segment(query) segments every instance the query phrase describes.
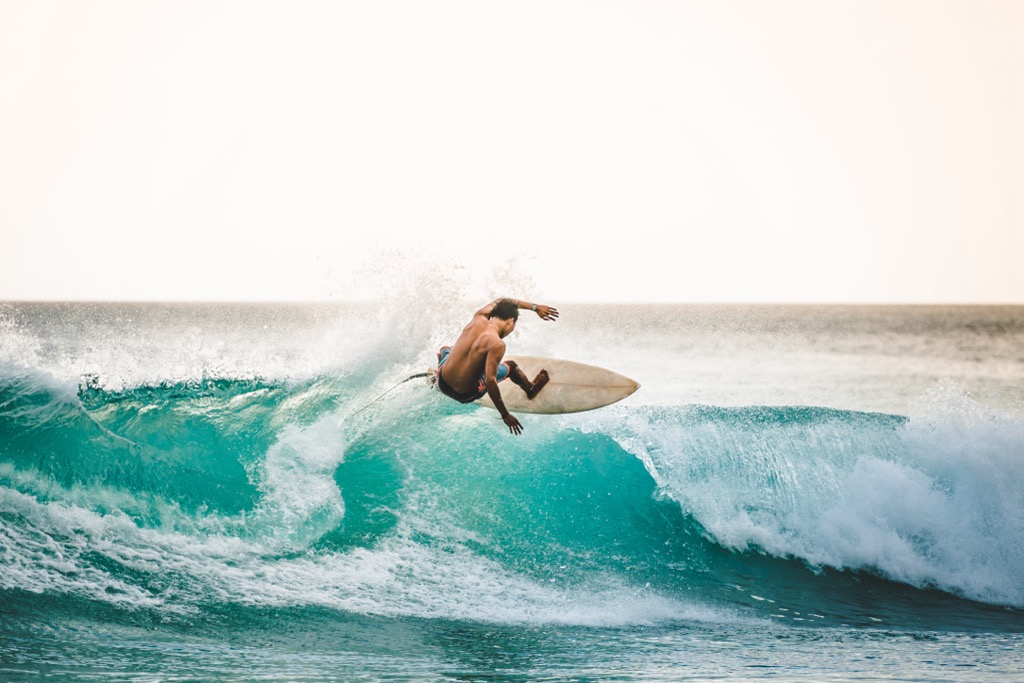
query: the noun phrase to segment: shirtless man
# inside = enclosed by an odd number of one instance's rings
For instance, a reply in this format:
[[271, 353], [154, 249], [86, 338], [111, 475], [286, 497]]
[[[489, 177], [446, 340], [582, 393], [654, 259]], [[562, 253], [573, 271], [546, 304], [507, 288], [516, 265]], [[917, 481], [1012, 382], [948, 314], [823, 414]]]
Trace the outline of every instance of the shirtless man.
[[438, 355], [438, 367], [435, 379], [438, 387], [444, 394], [462, 403], [474, 401], [488, 394], [513, 435], [521, 435], [522, 425], [504, 406], [498, 383], [508, 377], [525, 392], [528, 399], [533, 399], [549, 380], [547, 370], [541, 370], [531, 382], [514, 361], [501, 362], [507, 347], [502, 340], [515, 329], [519, 309], [531, 309], [543, 320], [556, 320], [559, 314], [555, 308], [506, 298], [494, 301], [477, 311], [454, 345], [442, 347]]

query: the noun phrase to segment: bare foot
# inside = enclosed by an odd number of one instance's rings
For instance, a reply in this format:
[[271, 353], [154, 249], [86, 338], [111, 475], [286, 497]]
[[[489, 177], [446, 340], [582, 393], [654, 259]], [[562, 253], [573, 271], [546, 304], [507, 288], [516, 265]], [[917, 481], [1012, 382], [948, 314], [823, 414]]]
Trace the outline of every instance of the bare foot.
[[532, 400], [548, 382], [550, 378], [548, 372], [542, 369], [535, 378], [532, 383], [532, 387], [526, 392], [527, 398]]

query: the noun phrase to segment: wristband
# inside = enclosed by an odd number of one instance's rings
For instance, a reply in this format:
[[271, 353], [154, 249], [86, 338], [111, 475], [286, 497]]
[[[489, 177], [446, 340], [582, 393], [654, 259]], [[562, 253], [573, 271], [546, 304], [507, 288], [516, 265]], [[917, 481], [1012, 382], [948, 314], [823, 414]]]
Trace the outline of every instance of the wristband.
[[536, 312], [538, 307], [535, 303], [531, 305], [531, 311]]

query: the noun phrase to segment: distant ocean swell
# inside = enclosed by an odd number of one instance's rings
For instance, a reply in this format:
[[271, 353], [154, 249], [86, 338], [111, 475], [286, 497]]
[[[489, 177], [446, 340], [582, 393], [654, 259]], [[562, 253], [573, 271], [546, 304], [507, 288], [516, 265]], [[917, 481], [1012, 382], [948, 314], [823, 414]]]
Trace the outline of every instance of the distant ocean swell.
[[101, 382], [62, 383], [42, 372], [8, 364], [0, 368], [0, 592], [23, 601], [34, 595], [185, 619], [205, 608], [313, 607], [363, 614], [508, 622], [629, 625], [678, 620], [770, 619], [798, 613], [826, 623], [852, 620], [865, 583], [871, 584], [877, 610], [896, 600], [912, 605], [922, 589], [998, 607], [1024, 608], [1024, 424], [1014, 417], [983, 411], [952, 389], [931, 395], [920, 416], [907, 417], [806, 407], [617, 407], [578, 416], [527, 419], [523, 438], [507, 437], [492, 412], [449, 402], [412, 384], [361, 412], [389, 383], [350, 377], [317, 377], [298, 382], [221, 378], [106, 389]]

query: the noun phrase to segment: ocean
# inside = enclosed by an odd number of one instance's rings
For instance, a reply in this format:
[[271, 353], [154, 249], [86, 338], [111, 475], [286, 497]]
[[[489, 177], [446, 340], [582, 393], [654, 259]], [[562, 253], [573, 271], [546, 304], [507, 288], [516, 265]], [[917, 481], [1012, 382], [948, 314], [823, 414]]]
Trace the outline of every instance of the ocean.
[[438, 346], [452, 341], [478, 305], [412, 301], [376, 304], [226, 304], [0, 303], [0, 681], [1024, 681], [1024, 306], [559, 305], [560, 321], [547, 323], [524, 311], [508, 353], [567, 358], [610, 368], [640, 382], [640, 390], [622, 402], [596, 411], [562, 416], [519, 415], [525, 433], [512, 437], [494, 411], [455, 403], [408, 376], [432, 368]]

